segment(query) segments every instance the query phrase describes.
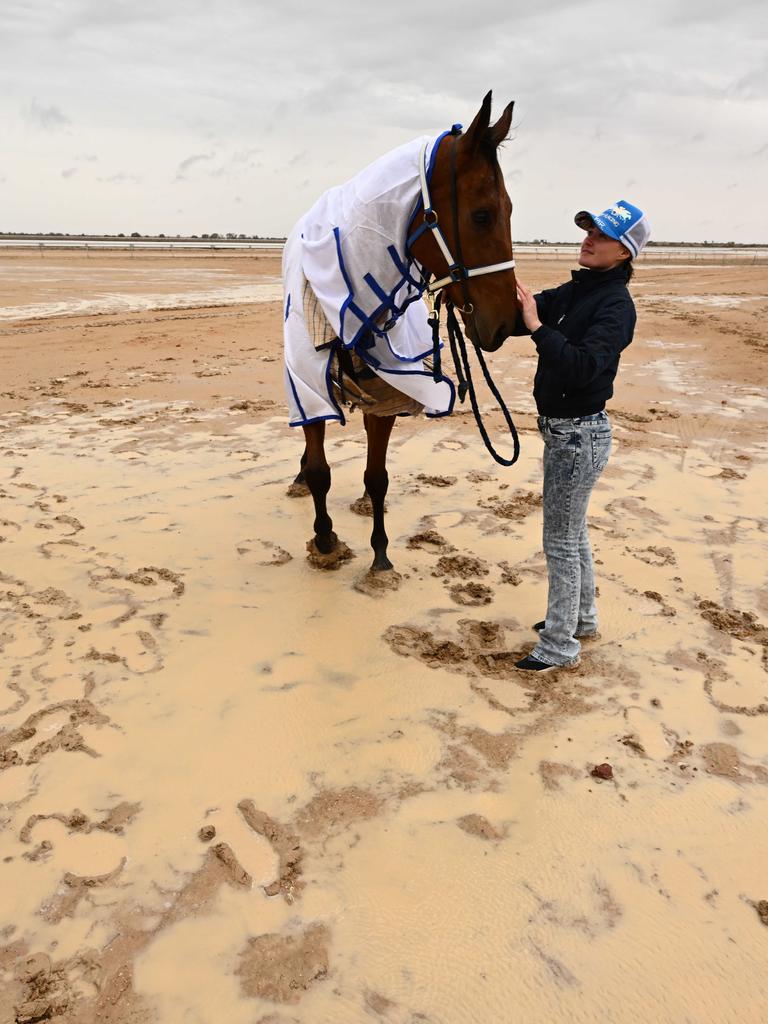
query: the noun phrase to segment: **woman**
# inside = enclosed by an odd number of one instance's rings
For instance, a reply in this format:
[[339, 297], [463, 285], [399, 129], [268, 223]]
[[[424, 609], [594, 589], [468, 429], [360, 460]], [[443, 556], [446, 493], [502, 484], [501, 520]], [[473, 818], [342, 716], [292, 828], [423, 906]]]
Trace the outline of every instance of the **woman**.
[[593, 564], [586, 521], [589, 496], [609, 457], [613, 435], [604, 404], [611, 397], [621, 352], [631, 343], [636, 320], [635, 307], [627, 286], [633, 272], [632, 262], [647, 242], [651, 231], [643, 212], [623, 199], [597, 216], [583, 210], [575, 216], [575, 224], [587, 232], [579, 256], [580, 270], [572, 272], [572, 281], [535, 295], [518, 278], [517, 293], [521, 311], [515, 333], [532, 335], [539, 357], [534, 386], [539, 428], [544, 440], [543, 544], [548, 570], [549, 587], [546, 619], [533, 625], [540, 638], [531, 653], [516, 664], [519, 669], [537, 671], [578, 664], [580, 639], [597, 633]]

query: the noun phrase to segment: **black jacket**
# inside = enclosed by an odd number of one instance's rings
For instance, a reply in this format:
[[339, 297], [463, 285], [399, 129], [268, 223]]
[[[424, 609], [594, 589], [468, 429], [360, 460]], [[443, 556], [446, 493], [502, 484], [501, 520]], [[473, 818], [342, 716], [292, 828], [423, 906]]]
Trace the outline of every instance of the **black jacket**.
[[[620, 266], [608, 271], [582, 269], [572, 272], [572, 280], [558, 287], [545, 290], [535, 296], [541, 327], [532, 334], [539, 356], [534, 385], [534, 396], [540, 416], [573, 417], [588, 415], [601, 411], [613, 393], [613, 383], [619, 364], [620, 354], [631, 342], [636, 321], [635, 307], [627, 286], [625, 268]], [[520, 314], [513, 334], [529, 334]]]

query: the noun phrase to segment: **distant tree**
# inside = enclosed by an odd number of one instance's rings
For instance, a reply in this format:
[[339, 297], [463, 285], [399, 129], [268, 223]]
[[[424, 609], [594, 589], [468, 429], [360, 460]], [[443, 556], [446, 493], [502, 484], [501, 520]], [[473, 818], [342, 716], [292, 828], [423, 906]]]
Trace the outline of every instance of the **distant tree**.
[[237, 235], [236, 234], [231, 232], [227, 232], [226, 234], [226, 238], [230, 240], [236, 239]]
[[246, 234], [240, 233], [238, 237], [240, 239], [244, 239], [248, 236], [244, 235]]
[[209, 234], [205, 233], [200, 236], [204, 239], [208, 239], [212, 236], [209, 236]]
[[126, 237], [125, 236], [123, 232], [119, 233], [117, 237], [122, 238]]
[[211, 233], [209, 237], [212, 239], [217, 239], [221, 238], [218, 232], [213, 232], [215, 233]]
[[134, 238], [138, 238], [142, 237], [141, 233], [135, 231], [133, 232], [132, 232], [130, 237]]
[[167, 236], [163, 233], [160, 233], [157, 237], [161, 238], [165, 238]]

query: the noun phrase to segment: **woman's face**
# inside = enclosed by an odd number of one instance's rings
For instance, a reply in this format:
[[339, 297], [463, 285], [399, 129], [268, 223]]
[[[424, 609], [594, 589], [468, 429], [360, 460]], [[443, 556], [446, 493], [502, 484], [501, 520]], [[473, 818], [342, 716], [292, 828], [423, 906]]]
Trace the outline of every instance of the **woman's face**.
[[602, 233], [594, 224], [587, 232], [580, 251], [579, 262], [580, 266], [590, 269], [605, 271], [611, 269], [630, 257], [630, 253], [622, 243]]

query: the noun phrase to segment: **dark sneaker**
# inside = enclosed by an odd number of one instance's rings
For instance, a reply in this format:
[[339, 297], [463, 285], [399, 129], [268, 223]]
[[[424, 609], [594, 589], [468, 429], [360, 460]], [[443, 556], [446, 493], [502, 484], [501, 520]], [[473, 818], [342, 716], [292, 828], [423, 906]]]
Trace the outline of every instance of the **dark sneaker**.
[[[591, 639], [598, 638], [600, 634], [597, 630], [593, 632], [585, 633], [576, 633], [574, 638], [581, 639]], [[539, 633], [545, 628], [545, 620], [535, 623], [532, 628]]]
[[516, 662], [515, 667], [519, 669], [531, 671], [544, 671], [556, 668], [556, 666], [545, 663], [531, 656], [526, 656], [526, 657]]

